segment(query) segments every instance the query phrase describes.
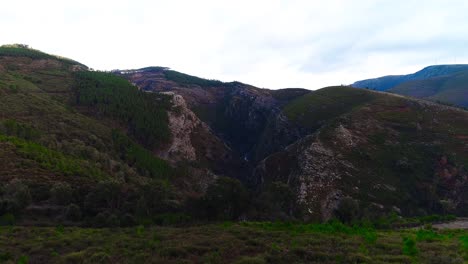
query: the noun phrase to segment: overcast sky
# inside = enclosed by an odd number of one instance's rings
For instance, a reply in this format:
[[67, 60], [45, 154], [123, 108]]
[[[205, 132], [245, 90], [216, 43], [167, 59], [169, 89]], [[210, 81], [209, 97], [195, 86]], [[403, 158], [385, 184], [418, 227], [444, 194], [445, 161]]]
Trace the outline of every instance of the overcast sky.
[[148, 66], [166, 66], [176, 70], [197, 76], [225, 81], [237, 80], [260, 87], [271, 88], [300, 87], [314, 89], [336, 84], [348, 84], [357, 80], [391, 74], [410, 73], [430, 64], [468, 63], [468, 1], [464, 0], [351, 0], [328, 0], [324, 1], [302, 0], [235, 0], [231, 1], [213, 0], [166, 0], [114, 0], [110, 1], [86, 0], [72, 1], [58, 0], [2, 1], [0, 12], [0, 44], [23, 43], [46, 52], [72, 58], [93, 68], [102, 70], [138, 68]]

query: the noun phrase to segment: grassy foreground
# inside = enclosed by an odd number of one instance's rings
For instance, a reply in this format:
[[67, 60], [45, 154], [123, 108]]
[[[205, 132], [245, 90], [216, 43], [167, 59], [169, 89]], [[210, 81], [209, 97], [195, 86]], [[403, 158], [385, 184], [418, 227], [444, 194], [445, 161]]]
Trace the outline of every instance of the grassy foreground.
[[187, 227], [154, 227], [108, 228], [98, 229], [71, 227], [0, 227], [0, 263], [464, 263], [468, 258], [468, 231], [454, 230], [449, 231], [415, 230], [384, 231], [360, 227], [350, 227], [339, 224], [319, 224], [251, 223], [224, 223]]

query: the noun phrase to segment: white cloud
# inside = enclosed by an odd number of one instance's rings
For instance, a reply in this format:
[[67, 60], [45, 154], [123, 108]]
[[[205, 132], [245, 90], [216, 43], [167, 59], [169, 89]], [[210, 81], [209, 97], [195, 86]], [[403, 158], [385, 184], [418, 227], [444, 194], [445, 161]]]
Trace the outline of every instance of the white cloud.
[[395, 74], [411, 72], [433, 63], [468, 63], [468, 55], [465, 49], [468, 38], [468, 2], [460, 0], [432, 0], [423, 2], [414, 0], [365, 0], [359, 1], [337, 0], [317, 1], [307, 0], [249, 0], [227, 1], [201, 0], [197, 1], [167, 0], [68, 1], [48, 0], [38, 1], [24, 0], [4, 2], [0, 11], [0, 43], [25, 43], [43, 51], [69, 57], [98, 69], [133, 68], [155, 65], [167, 66], [190, 74], [227, 81], [236, 80], [267, 88], [300, 87], [314, 89], [333, 84], [350, 83], [356, 80], [388, 74]]

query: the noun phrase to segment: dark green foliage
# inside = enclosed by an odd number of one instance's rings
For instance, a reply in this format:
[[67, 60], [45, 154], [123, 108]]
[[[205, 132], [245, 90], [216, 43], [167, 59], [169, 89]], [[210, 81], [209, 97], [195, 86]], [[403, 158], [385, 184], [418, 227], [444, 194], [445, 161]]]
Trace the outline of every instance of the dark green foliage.
[[30, 204], [31, 202], [31, 196], [30, 191], [28, 186], [19, 180], [14, 180], [6, 184], [3, 188], [3, 197], [5, 200], [9, 200], [13, 201], [17, 204], [19, 208], [24, 208]]
[[216, 80], [209, 80], [189, 75], [175, 71], [171, 70], [165, 70], [164, 73], [165, 77], [169, 80], [176, 82], [179, 84], [184, 85], [197, 85], [203, 87], [210, 87], [223, 85], [223, 82]]
[[16, 200], [9, 198], [2, 198], [4, 197], [0, 198], [0, 215], [13, 213], [15, 214], [19, 212], [22, 209]]
[[138, 191], [140, 195], [139, 199], [136, 206], [137, 214], [140, 218], [148, 218], [155, 217], [159, 214], [171, 211], [172, 207], [170, 201], [173, 197], [173, 193], [169, 185], [163, 182], [157, 181], [152, 181], [140, 187]]
[[173, 169], [169, 165], [167, 162], [154, 156], [151, 152], [145, 149], [139, 145], [130, 140], [127, 136], [117, 130], [113, 130], [112, 136], [114, 147], [118, 153], [120, 153], [122, 159], [130, 165], [134, 167], [143, 175], [147, 175], [153, 178], [166, 179], [173, 173]]
[[347, 87], [328, 87], [312, 92], [308, 93], [289, 102], [284, 106], [283, 110], [286, 116], [291, 120], [295, 122], [299, 125], [308, 129], [316, 129], [333, 119], [343, 114], [361, 106], [369, 102], [374, 99], [374, 95], [364, 90]]
[[98, 227], [98, 228], [107, 226], [108, 223], [107, 220], [110, 215], [108, 212], [100, 212], [93, 218], [92, 222], [92, 226], [94, 227]]
[[107, 219], [106, 222], [106, 226], [109, 227], [116, 227], [120, 226], [120, 220], [117, 215], [113, 214], [110, 214]]
[[8, 136], [13, 136], [27, 140], [33, 140], [38, 138], [40, 134], [37, 130], [26, 124], [23, 124], [19, 123], [15, 120], [6, 120], [1, 123], [0, 124], [0, 133], [4, 134]]
[[117, 210], [121, 206], [123, 198], [122, 185], [116, 182], [112, 181], [103, 181], [105, 182], [100, 182], [93, 188], [89, 192], [84, 201], [85, 209], [93, 213], [97, 213], [102, 211], [108, 209], [112, 211]]
[[292, 217], [295, 201], [294, 194], [290, 187], [286, 184], [281, 182], [272, 182], [261, 194], [256, 200], [256, 209], [258, 214], [261, 219], [275, 220], [280, 219], [286, 220]]
[[20, 155], [28, 159], [34, 160], [43, 168], [68, 175], [80, 176], [96, 178], [106, 178], [107, 176], [99, 169], [92, 164], [84, 160], [77, 159], [66, 156], [61, 153], [32, 142], [23, 140], [15, 137], [4, 136], [0, 134], [0, 142], [9, 142], [15, 145]]
[[344, 197], [340, 202], [337, 209], [335, 210], [335, 214], [338, 219], [344, 223], [351, 223], [358, 220], [360, 213], [359, 203], [355, 200], [349, 197]]
[[27, 45], [21, 44], [14, 44], [12, 45], [6, 45], [0, 46], [0, 56], [19, 57], [27, 57], [33, 59], [52, 59], [61, 61], [68, 64], [76, 64], [81, 65], [81, 64], [75, 61], [66, 58], [54, 56], [31, 48]]
[[168, 96], [152, 93], [141, 92], [134, 86], [124, 79], [109, 73], [95, 72], [79, 72], [75, 74], [75, 102], [77, 106], [84, 106], [88, 107], [99, 115], [112, 118], [117, 120], [128, 128], [129, 134], [139, 142], [151, 149], [156, 147], [168, 141], [170, 137], [170, 132], [168, 128], [168, 119], [166, 111], [170, 105]]
[[[403, 254], [402, 237], [413, 237], [418, 230], [400, 230], [380, 231], [367, 228], [346, 226], [338, 223], [318, 224], [268, 223], [242, 222], [244, 223], [232, 223], [228, 226], [219, 224], [176, 227], [155, 227], [107, 228], [97, 229], [93, 228], [63, 227], [59, 230], [54, 227], [0, 227], [0, 259], [15, 260], [24, 255], [30, 256], [31, 263], [106, 263], [111, 260], [121, 263], [244, 263], [261, 263], [262, 259], [270, 263], [463, 263], [462, 257], [466, 252], [466, 231], [440, 231], [445, 240], [425, 241], [418, 241], [417, 246], [419, 253], [414, 256]], [[373, 234], [377, 239], [367, 239], [365, 233]]]
[[71, 187], [68, 183], [59, 183], [61, 182], [54, 184], [50, 191], [51, 197], [54, 203], [60, 205], [67, 205], [71, 203], [73, 196], [73, 191]]
[[417, 247], [416, 246], [416, 242], [413, 238], [409, 237], [404, 237], [403, 240], [403, 248], [402, 250], [404, 255], [410, 256], [413, 257], [417, 256], [419, 253], [419, 251]]
[[216, 182], [209, 186], [206, 193], [201, 200], [201, 209], [208, 219], [229, 220], [233, 220], [239, 218], [246, 210], [248, 203], [248, 193], [247, 191], [241, 182], [235, 179], [226, 177], [219, 177]]
[[17, 264], [28, 264], [29, 262], [29, 257], [27, 256], [23, 256], [25, 255], [22, 256], [18, 259]]
[[66, 210], [65, 213], [65, 219], [73, 221], [80, 221], [82, 217], [82, 215], [81, 210], [79, 206], [75, 204], [72, 204], [68, 205]]
[[133, 215], [126, 213], [128, 214], [125, 214], [121, 217], [120, 222], [121, 226], [125, 227], [132, 226], [136, 224], [136, 221]]
[[6, 262], [12, 258], [12, 255], [9, 253], [5, 253], [0, 251], [0, 263], [2, 263]]
[[306, 94], [311, 93], [311, 91], [309, 90], [298, 88], [286, 88], [288, 89], [271, 90], [272, 96], [276, 99], [283, 102], [287, 102], [292, 100], [298, 97], [302, 96]]
[[419, 229], [416, 233], [416, 241], [421, 242], [419, 241], [423, 241], [432, 242], [437, 240], [441, 240], [445, 239], [445, 237], [431, 229]]
[[185, 224], [189, 224], [192, 222], [192, 218], [190, 216], [183, 213], [162, 213], [164, 214], [159, 214], [155, 217], [154, 218], [154, 223], [158, 225], [169, 226]]
[[12, 45], [6, 46], [8, 45], [2, 46], [0, 48], [0, 56], [22, 57], [28, 57], [34, 59], [55, 59], [57, 58], [53, 56], [42, 52], [37, 50], [31, 49], [28, 47], [24, 45], [18, 44], [20, 45]]
[[130, 226], [138, 223], [151, 224], [161, 224], [166, 225], [170, 224], [185, 223], [191, 220], [184, 215], [179, 213], [178, 203], [174, 201], [174, 193], [169, 184], [161, 181], [152, 180], [140, 185], [130, 185], [113, 181], [100, 182], [88, 191], [83, 199], [82, 216], [87, 219], [87, 224], [96, 227], [119, 226]]
[[[15, 224], [16, 223], [16, 219], [14, 215], [10, 213], [5, 213], [7, 214], [0, 215], [0, 226], [10, 226]], [[1, 200], [0, 202], [1, 204]]]

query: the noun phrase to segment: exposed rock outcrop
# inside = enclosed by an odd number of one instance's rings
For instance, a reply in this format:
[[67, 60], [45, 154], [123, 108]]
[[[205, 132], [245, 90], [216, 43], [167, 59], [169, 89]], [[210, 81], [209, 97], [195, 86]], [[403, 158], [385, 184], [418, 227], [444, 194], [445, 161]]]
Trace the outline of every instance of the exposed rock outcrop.
[[[208, 126], [203, 122], [188, 108], [184, 99], [181, 95], [176, 94], [172, 92], [165, 92], [165, 94], [172, 96], [172, 109], [168, 112], [169, 124], [169, 128], [171, 132], [172, 138], [171, 142], [168, 147], [159, 153], [161, 157], [175, 163], [183, 161], [199, 161], [204, 159], [227, 158], [229, 155], [230, 149], [218, 138], [213, 134]], [[206, 137], [210, 138], [209, 142], [203, 142], [207, 145], [200, 145], [200, 142], [193, 141], [193, 135], [196, 134], [200, 137]]]

